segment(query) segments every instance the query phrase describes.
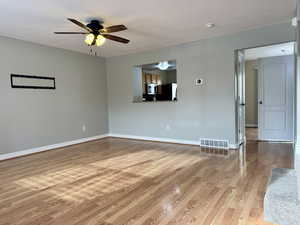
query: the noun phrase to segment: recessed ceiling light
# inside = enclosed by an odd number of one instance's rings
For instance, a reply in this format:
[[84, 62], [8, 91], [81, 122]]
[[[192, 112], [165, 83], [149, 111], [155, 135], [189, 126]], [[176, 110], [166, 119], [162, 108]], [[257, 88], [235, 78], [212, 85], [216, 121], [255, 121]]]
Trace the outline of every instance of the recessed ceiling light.
[[215, 26], [215, 24], [213, 23], [207, 23], [206, 26], [208, 28], [214, 28]]

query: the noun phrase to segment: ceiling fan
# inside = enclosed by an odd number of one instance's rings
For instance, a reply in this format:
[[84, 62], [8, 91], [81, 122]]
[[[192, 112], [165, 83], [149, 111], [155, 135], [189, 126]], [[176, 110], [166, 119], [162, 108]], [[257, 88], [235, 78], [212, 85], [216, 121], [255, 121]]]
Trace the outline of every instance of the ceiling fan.
[[110, 33], [118, 32], [120, 31], [127, 30], [127, 27], [124, 25], [117, 25], [106, 27], [103, 26], [99, 20], [92, 20], [89, 24], [85, 25], [82, 23], [74, 19], [70, 18], [67, 19], [85, 30], [85, 32], [53, 32], [56, 34], [81, 34], [85, 35], [86, 33], [85, 43], [90, 46], [97, 45], [95, 46], [100, 46], [104, 44], [106, 40], [107, 39], [115, 41], [126, 44], [129, 43], [129, 40], [124, 38], [109, 34]]

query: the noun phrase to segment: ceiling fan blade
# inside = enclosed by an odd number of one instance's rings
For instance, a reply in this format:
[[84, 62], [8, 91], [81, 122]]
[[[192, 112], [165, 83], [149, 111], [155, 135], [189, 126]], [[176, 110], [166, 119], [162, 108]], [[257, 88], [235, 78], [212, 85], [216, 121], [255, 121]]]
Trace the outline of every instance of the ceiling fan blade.
[[56, 34], [88, 34], [88, 32], [53, 32]]
[[74, 19], [70, 18], [68, 18], [68, 20], [75, 24], [88, 31], [88, 32], [92, 32], [92, 30], [88, 27], [82, 23]]
[[115, 26], [110, 26], [105, 28], [99, 31], [102, 33], [109, 33], [118, 32], [120, 31], [127, 30], [127, 27], [124, 25], [113, 25]]
[[108, 34], [102, 34], [102, 36], [108, 39], [119, 42], [124, 43], [126, 44], [130, 42], [128, 39], [123, 38], [116, 36]]

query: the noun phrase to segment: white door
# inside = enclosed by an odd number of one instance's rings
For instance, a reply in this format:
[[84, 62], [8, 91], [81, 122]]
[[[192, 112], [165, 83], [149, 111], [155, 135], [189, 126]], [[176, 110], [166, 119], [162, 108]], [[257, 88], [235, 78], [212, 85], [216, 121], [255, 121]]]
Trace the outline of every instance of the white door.
[[238, 132], [239, 144], [243, 143], [245, 140], [245, 57], [244, 52], [243, 50], [239, 50], [237, 56], [237, 72], [238, 92], [238, 96], [237, 100], [238, 108]]
[[294, 91], [294, 56], [279, 56], [281, 57], [276, 57], [261, 59], [259, 61], [259, 95], [258, 110], [259, 138], [260, 140], [277, 141], [293, 141], [293, 113]]

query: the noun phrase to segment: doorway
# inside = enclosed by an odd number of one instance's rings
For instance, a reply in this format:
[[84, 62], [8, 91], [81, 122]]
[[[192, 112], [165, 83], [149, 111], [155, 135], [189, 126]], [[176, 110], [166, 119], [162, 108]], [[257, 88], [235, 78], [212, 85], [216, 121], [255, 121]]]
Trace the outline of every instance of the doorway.
[[246, 141], [263, 141], [292, 142], [294, 139], [295, 101], [295, 86], [296, 82], [295, 65], [295, 57], [294, 42], [276, 44], [268, 46], [244, 49], [236, 51], [236, 129], [237, 134], [236, 136], [237, 142], [241, 144]]

